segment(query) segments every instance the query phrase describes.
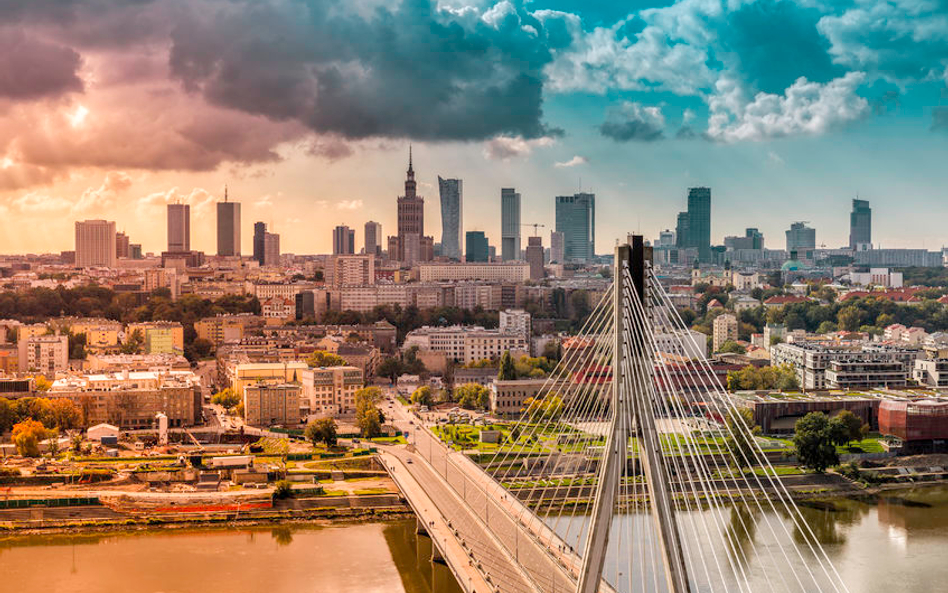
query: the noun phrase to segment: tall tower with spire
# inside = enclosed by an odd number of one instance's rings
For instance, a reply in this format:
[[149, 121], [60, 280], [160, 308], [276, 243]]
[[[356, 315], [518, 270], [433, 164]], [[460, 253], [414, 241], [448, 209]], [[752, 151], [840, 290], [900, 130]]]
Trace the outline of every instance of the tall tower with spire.
[[410, 146], [409, 151], [409, 161], [405, 183], [405, 194], [397, 198], [397, 259], [409, 265], [419, 261], [427, 261], [432, 259], [432, 251], [433, 239], [424, 236], [424, 199], [417, 194], [417, 185], [413, 168], [412, 151]]
[[225, 184], [224, 200], [217, 203], [217, 252], [218, 256], [232, 257], [241, 255], [241, 235], [240, 231], [241, 219], [240, 202], [229, 202], [228, 189]]

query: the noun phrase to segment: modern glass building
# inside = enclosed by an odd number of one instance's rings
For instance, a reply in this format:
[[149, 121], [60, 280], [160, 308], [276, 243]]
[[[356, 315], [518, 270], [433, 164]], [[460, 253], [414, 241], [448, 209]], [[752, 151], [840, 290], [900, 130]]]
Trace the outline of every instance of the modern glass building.
[[789, 253], [796, 253], [798, 258], [809, 259], [812, 251], [816, 246], [815, 229], [806, 226], [806, 222], [796, 222], [791, 224], [790, 229], [786, 231], [786, 248]]
[[555, 221], [556, 233], [563, 233], [563, 242], [564, 260], [589, 261], [594, 257], [595, 235], [595, 195], [590, 193], [578, 193], [571, 196], [556, 196], [555, 201]]
[[858, 250], [865, 250], [871, 248], [871, 209], [867, 200], [852, 199], [852, 210], [850, 218], [850, 238], [849, 245], [851, 249]]
[[240, 226], [241, 214], [240, 203], [227, 201], [226, 189], [224, 202], [217, 202], [217, 256], [239, 256], [241, 252], [241, 241]]
[[501, 193], [501, 257], [503, 261], [520, 260], [521, 242], [520, 234], [521, 222], [521, 196], [512, 188], [502, 188]]
[[190, 205], [175, 203], [167, 205], [167, 239], [168, 251], [178, 253], [190, 251]]
[[442, 225], [441, 248], [442, 256], [461, 261], [461, 247], [463, 227], [463, 185], [461, 179], [444, 179], [438, 176], [440, 194]]
[[262, 222], [255, 222], [254, 225], [253, 248], [253, 259], [257, 261], [262, 266], [264, 265], [265, 251], [265, 247], [266, 223]]
[[466, 246], [465, 250], [467, 262], [487, 262], [489, 259], [489, 250], [488, 241], [483, 231], [470, 231], [466, 233]]
[[354, 230], [344, 225], [336, 226], [333, 232], [333, 255], [351, 255], [355, 253], [355, 239]]

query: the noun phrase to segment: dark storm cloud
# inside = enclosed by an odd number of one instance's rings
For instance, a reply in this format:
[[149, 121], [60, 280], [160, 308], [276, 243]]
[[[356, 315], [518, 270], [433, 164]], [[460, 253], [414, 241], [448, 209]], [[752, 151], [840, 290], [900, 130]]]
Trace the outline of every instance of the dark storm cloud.
[[210, 102], [279, 120], [296, 119], [316, 132], [327, 132], [351, 139], [371, 137], [409, 137], [434, 140], [479, 140], [503, 134], [535, 138], [551, 133], [542, 120], [543, 67], [552, 59], [543, 25], [520, 8], [494, 8], [484, 16], [438, 11], [430, 0], [405, 0], [395, 8], [379, 7], [367, 15], [354, 14], [342, 1], [326, 0], [314, 3], [284, 1], [223, 5], [181, 22], [172, 30], [171, 70], [190, 90], [201, 93]]
[[60, 95], [67, 92], [82, 91], [83, 84], [77, 73], [81, 63], [80, 55], [74, 50], [27, 35], [20, 31], [8, 29], [0, 29], [0, 97], [18, 100], [27, 100]]
[[617, 108], [611, 109], [606, 120], [599, 126], [599, 130], [602, 135], [618, 142], [640, 141], [645, 142], [650, 142], [664, 139], [664, 118], [658, 107], [644, 107], [637, 103], [631, 102], [626, 102]]

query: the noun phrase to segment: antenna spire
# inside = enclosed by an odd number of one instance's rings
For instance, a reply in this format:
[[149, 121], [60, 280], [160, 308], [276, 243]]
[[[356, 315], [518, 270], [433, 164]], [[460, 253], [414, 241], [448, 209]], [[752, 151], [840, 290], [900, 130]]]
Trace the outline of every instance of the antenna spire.
[[226, 183], [225, 185], [224, 200], [225, 204], [228, 200], [228, 188]]

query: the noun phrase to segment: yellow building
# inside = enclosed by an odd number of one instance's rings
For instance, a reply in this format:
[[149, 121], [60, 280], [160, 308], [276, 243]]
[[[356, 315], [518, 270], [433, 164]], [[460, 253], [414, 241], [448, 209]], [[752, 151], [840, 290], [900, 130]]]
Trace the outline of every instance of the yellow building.
[[364, 378], [362, 369], [351, 366], [337, 366], [335, 367], [307, 368], [298, 375], [302, 383], [302, 392], [301, 407], [308, 415], [325, 416], [347, 415], [355, 412], [355, 392], [364, 387]]
[[298, 361], [293, 362], [257, 363], [250, 362], [237, 364], [228, 369], [230, 386], [238, 396], [243, 397], [246, 386], [255, 384], [261, 381], [276, 381], [288, 383], [299, 382], [301, 373], [308, 368], [306, 363]]
[[144, 345], [143, 350], [145, 354], [156, 354], [160, 353], [175, 354], [183, 354], [184, 340], [183, 326], [179, 322], [161, 321], [150, 322], [130, 323], [126, 328], [125, 339], [126, 343], [136, 331], [140, 333]]
[[236, 342], [244, 338], [246, 328], [253, 324], [259, 324], [263, 321], [259, 317], [247, 314], [248, 315], [222, 315], [202, 319], [194, 323], [195, 330], [198, 338], [207, 340], [218, 346], [226, 342]]
[[49, 327], [44, 323], [36, 323], [29, 325], [22, 325], [17, 328], [17, 341], [25, 341], [30, 339], [30, 338], [42, 336], [49, 332]]
[[299, 425], [301, 421], [300, 410], [300, 386], [292, 384], [277, 384], [257, 383], [246, 386], [243, 398], [245, 424], [252, 426], [270, 426], [277, 425], [292, 426]]
[[93, 350], [101, 350], [118, 347], [119, 343], [122, 326], [120, 323], [101, 319], [78, 319], [74, 321], [69, 321], [67, 327], [68, 331], [74, 335], [85, 334], [86, 338], [86, 348]]

